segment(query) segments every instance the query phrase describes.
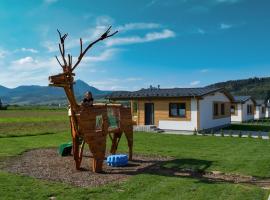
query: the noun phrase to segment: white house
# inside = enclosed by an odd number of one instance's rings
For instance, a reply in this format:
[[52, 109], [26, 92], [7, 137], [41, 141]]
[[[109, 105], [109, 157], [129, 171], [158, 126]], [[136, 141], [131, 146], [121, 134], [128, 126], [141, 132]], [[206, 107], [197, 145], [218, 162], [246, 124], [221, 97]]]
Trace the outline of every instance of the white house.
[[261, 119], [266, 117], [266, 104], [264, 100], [256, 100], [256, 107], [255, 114], [254, 118], [257, 119]]
[[233, 98], [225, 89], [219, 88], [176, 88], [168, 89], [153, 88], [143, 89], [133, 92], [114, 92], [108, 96], [109, 99], [114, 101], [121, 100], [131, 100], [131, 107], [134, 121], [136, 121], [137, 126], [155, 126], [164, 130], [173, 130], [188, 131], [217, 128], [226, 126], [231, 123], [230, 106]]
[[270, 100], [267, 100], [266, 107], [266, 111], [265, 116], [266, 118], [270, 118]]
[[254, 119], [254, 112], [256, 104], [256, 101], [250, 96], [234, 96], [234, 101], [231, 106], [231, 121], [234, 122], [242, 122], [252, 120]]

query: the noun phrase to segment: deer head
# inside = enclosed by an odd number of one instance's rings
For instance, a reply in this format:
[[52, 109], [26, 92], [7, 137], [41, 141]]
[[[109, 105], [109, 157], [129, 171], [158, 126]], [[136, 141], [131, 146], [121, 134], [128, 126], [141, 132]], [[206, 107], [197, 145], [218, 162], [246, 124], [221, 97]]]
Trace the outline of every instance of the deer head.
[[101, 41], [110, 37], [111, 37], [117, 33], [118, 31], [113, 32], [115, 33], [110, 34], [111, 25], [100, 37], [91, 43], [84, 49], [83, 48], [83, 42], [81, 38], [80, 39], [80, 53], [75, 64], [73, 64], [72, 57], [69, 53], [67, 56], [68, 60], [66, 59], [65, 44], [65, 40], [68, 35], [69, 34], [64, 34], [63, 36], [59, 30], [57, 30], [57, 31], [59, 35], [59, 41], [60, 39], [59, 48], [62, 60], [62, 64], [60, 61], [56, 55], [55, 57], [58, 63], [62, 68], [63, 72], [57, 75], [51, 76], [49, 76], [49, 80], [50, 84], [48, 85], [52, 86], [61, 87], [72, 86], [74, 82], [74, 78], [75, 74], [73, 72], [75, 69], [79, 64], [84, 56], [91, 47], [100, 41]]

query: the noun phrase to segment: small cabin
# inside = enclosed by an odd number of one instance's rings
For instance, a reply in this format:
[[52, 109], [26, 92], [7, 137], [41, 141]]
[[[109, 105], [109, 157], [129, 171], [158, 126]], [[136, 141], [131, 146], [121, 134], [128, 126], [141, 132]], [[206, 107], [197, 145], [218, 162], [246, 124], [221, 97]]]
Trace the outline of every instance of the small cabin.
[[231, 106], [231, 121], [234, 122], [243, 122], [251, 120], [254, 120], [254, 116], [256, 104], [256, 101], [250, 96], [234, 96], [234, 101]]
[[266, 104], [264, 100], [256, 100], [256, 107], [254, 119], [262, 119], [266, 117]]
[[115, 92], [108, 96], [111, 101], [128, 100], [130, 102], [133, 118], [137, 126], [155, 126], [161, 129], [166, 130], [191, 131], [198, 130], [218, 128], [226, 126], [231, 123], [231, 116], [230, 109], [233, 98], [224, 88], [172, 88], [166, 89], [156, 88], [142, 89], [138, 91], [130, 92], [125, 91]]

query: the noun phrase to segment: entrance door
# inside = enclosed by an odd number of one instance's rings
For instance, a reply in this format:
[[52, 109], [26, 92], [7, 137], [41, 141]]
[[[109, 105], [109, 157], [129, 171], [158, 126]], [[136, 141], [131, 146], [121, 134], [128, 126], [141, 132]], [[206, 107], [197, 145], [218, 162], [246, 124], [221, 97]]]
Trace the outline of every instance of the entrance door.
[[154, 104], [152, 103], [145, 103], [145, 125], [154, 125]]

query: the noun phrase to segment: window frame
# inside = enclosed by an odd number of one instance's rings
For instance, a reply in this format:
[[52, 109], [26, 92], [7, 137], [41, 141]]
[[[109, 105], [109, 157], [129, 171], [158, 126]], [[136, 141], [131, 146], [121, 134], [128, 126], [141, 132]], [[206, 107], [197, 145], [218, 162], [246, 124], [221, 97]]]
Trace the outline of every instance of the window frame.
[[215, 102], [213, 104], [213, 115], [214, 117], [218, 117], [219, 115], [219, 103]]
[[[187, 118], [187, 103], [185, 102], [180, 102], [178, 103], [169, 103], [169, 117], [174, 118]], [[181, 106], [180, 106], [181, 104], [184, 105], [185, 109], [185, 113], [184, 115], [180, 115], [180, 112], [179, 111]], [[172, 115], [171, 109], [172, 105], [176, 105], [176, 109], [177, 115]]]
[[252, 109], [253, 111], [252, 107], [253, 108], [251, 104], [247, 104], [247, 113], [248, 115], [252, 115], [253, 113]]
[[220, 103], [220, 116], [225, 116], [226, 113], [225, 108], [225, 103]]
[[262, 114], [265, 114], [266, 112], [266, 110], [264, 106], [262, 106], [261, 110]]

